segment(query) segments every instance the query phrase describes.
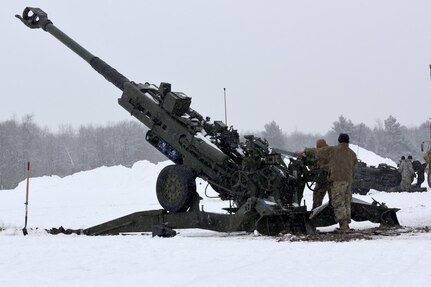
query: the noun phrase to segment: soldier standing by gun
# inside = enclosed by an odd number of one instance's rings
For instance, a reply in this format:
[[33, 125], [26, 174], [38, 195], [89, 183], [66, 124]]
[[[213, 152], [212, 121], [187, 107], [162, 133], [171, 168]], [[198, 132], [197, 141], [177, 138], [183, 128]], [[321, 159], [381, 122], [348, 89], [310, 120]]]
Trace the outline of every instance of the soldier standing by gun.
[[424, 159], [429, 166], [431, 163], [431, 149], [429, 149], [429, 150], [425, 152], [423, 158], [424, 156]]
[[333, 206], [336, 219], [339, 224], [339, 230], [342, 232], [348, 232], [350, 229], [349, 224], [351, 221], [351, 203], [352, 197], [351, 186], [353, 179], [353, 175], [357, 165], [357, 157], [354, 151], [349, 148], [349, 138], [348, 134], [341, 133], [338, 138], [339, 145], [335, 146], [330, 146], [321, 148], [316, 151], [316, 159], [328, 162], [329, 177], [329, 181], [332, 182], [330, 189], [331, 195], [331, 205]]
[[[327, 191], [330, 198], [330, 184], [328, 180], [328, 162], [321, 158], [317, 158], [317, 166], [321, 169], [318, 180], [317, 179], [315, 189], [313, 192], [313, 201], [312, 210], [322, 205], [323, 199]], [[316, 142], [316, 148], [308, 148], [304, 149], [305, 155], [310, 156], [316, 157], [317, 150], [324, 147], [328, 146], [324, 139], [318, 139]]]
[[430, 177], [431, 169], [431, 148], [429, 148], [428, 151], [424, 152], [424, 156], [423, 157], [426, 163], [426, 166], [424, 170], [428, 175], [427, 174], [428, 182], [429, 186], [431, 184], [430, 180], [431, 176]]
[[401, 183], [401, 190], [409, 192], [411, 190], [411, 186], [413, 175], [415, 174], [411, 161], [405, 159], [405, 156], [402, 156], [400, 162], [398, 169], [399, 173], [400, 173], [402, 178]]
[[411, 179], [411, 184], [413, 181], [415, 177], [416, 179], [416, 172], [413, 166], [413, 159], [412, 155], [408, 155], [407, 160], [405, 161], [407, 161], [410, 166], [411, 164], [412, 170], [413, 168], [413, 173]]

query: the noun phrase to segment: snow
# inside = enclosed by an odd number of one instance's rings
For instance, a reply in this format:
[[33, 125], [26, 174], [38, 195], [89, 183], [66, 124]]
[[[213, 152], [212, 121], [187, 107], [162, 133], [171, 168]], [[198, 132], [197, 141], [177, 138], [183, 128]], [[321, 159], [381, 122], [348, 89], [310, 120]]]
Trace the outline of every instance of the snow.
[[397, 164], [392, 160], [388, 158], [384, 158], [377, 155], [375, 153], [362, 148], [356, 145], [350, 144], [350, 148], [357, 154], [358, 159], [362, 161], [363, 162], [367, 163], [368, 166], [373, 166], [377, 167], [380, 163], [386, 164], [390, 166], [397, 167]]
[[[61, 226], [68, 228], [86, 228], [137, 211], [160, 208], [155, 193], [155, 184], [158, 172], [170, 162], [155, 164], [140, 160], [131, 168], [119, 166], [99, 168], [65, 177], [43, 177], [30, 179], [28, 236], [23, 236], [25, 208], [25, 180], [16, 189], [0, 191], [0, 243], [0, 286], [211, 286], [428, 286], [431, 279], [431, 234], [419, 233], [368, 240], [359, 240], [341, 243], [333, 242], [300, 242], [278, 241], [277, 238], [244, 233], [220, 233], [196, 229], [178, 230], [179, 234], [173, 238], [152, 238], [150, 233], [115, 236], [51, 235], [43, 230]], [[414, 227], [431, 226], [431, 192], [420, 193], [390, 193], [371, 191], [367, 196], [354, 196], [370, 203], [373, 198], [392, 207], [402, 208], [397, 214], [401, 225]], [[359, 148], [358, 157], [370, 165], [390, 162], [368, 151]], [[202, 203], [206, 211], [219, 211], [229, 203], [205, 197]], [[352, 227], [357, 229], [378, 226], [369, 222], [353, 222]], [[197, 180], [198, 192], [204, 197], [205, 182]], [[305, 191], [305, 199], [309, 206], [312, 201], [311, 191]], [[215, 195], [214, 191], [208, 186], [208, 194]], [[335, 226], [324, 228], [332, 230]]]
[[213, 143], [212, 143], [210, 139], [205, 136], [202, 132], [197, 132], [195, 136], [195, 138], [204, 142], [213, 148], [221, 153], [223, 152]]

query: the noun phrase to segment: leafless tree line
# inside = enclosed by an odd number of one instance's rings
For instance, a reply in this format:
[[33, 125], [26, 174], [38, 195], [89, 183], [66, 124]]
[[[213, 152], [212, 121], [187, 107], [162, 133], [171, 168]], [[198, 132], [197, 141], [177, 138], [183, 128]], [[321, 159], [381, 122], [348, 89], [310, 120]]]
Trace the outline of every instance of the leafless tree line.
[[[70, 126], [61, 126], [56, 134], [45, 128], [40, 128], [34, 121], [32, 116], [28, 115], [21, 120], [12, 119], [0, 123], [0, 189], [10, 189], [16, 187], [19, 182], [25, 179], [27, 161], [31, 161], [32, 171], [32, 176], [57, 175], [61, 177], [80, 171], [90, 170], [102, 166], [109, 166], [118, 165], [131, 166], [137, 161], [145, 159], [155, 163], [167, 159], [145, 141], [145, 135], [148, 130], [145, 126], [135, 121], [125, 121], [104, 126], [98, 126], [88, 125], [75, 129]], [[430, 138], [430, 125], [428, 120], [418, 127], [404, 127], [392, 116], [370, 128], [362, 123], [356, 124], [341, 115], [333, 124], [330, 130], [324, 134], [309, 134], [297, 131], [288, 134], [284, 133], [275, 121], [266, 124], [263, 131], [254, 133], [267, 139], [271, 146], [293, 151], [307, 147], [313, 147], [317, 138], [325, 138], [329, 144], [336, 144], [338, 135], [341, 132], [350, 134], [350, 142], [388, 158], [398, 161], [402, 155], [411, 155], [417, 159], [422, 160], [422, 154], [420, 148], [421, 142]]]
[[60, 127], [58, 133], [52, 133], [47, 129], [40, 128], [33, 120], [33, 116], [27, 115], [20, 121], [13, 119], [0, 123], [0, 189], [12, 189], [25, 178], [25, 170], [27, 161], [31, 161], [31, 176], [51, 175], [66, 176], [79, 171], [83, 171], [102, 166], [108, 166], [119, 165], [130, 166], [137, 161], [145, 159], [154, 162], [164, 160], [163, 156], [146, 142], [145, 137], [147, 129], [140, 123], [133, 121], [127, 121], [96, 127], [91, 125], [83, 126], [76, 130], [69, 126]]
[[330, 144], [336, 144], [339, 133], [348, 133], [350, 137], [350, 142], [368, 150], [372, 151], [381, 156], [386, 157], [398, 162], [402, 155], [406, 156], [411, 155], [416, 159], [423, 162], [421, 147], [422, 142], [431, 138], [429, 119], [417, 127], [407, 127], [400, 124], [395, 117], [391, 116], [381, 122], [377, 122], [375, 126], [371, 128], [362, 123], [354, 124], [352, 121], [341, 115], [333, 124], [330, 130], [324, 134], [309, 134], [296, 131], [289, 134], [283, 132], [277, 123], [273, 121], [265, 125], [265, 130], [261, 133], [262, 137], [266, 138], [272, 146], [282, 148], [293, 151], [307, 147], [314, 147], [315, 143], [318, 138], [324, 138]]

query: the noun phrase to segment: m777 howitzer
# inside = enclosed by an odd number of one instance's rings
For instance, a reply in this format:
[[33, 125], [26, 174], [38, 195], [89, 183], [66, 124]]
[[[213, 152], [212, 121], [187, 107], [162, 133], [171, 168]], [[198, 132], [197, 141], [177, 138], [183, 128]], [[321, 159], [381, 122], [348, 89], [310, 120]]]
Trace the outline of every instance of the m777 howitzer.
[[363, 195], [367, 194], [371, 189], [382, 191], [390, 191], [395, 188], [400, 186], [401, 180], [401, 175], [396, 168], [386, 164], [379, 164], [377, 167], [373, 166], [367, 166], [367, 164], [363, 162], [358, 162], [358, 165], [354, 177], [352, 185], [352, 192]]
[[[387, 192], [403, 192], [400, 186], [401, 182], [401, 175], [396, 167], [391, 166], [387, 164], [382, 163], [376, 166], [367, 166], [367, 164], [363, 162], [359, 162], [355, 174], [352, 185], [352, 192], [363, 195], [367, 194], [370, 190], [370, 189]], [[424, 166], [418, 161], [413, 161], [413, 170], [418, 173], [418, 177], [422, 176], [423, 178]], [[410, 192], [422, 192], [427, 191], [427, 188], [421, 187], [419, 183], [411, 186]]]
[[[84, 234], [117, 234], [121, 232], [140, 232], [151, 231], [154, 226], [166, 226], [170, 228], [201, 228], [224, 232], [239, 231], [258, 231], [263, 234], [273, 235], [282, 232], [313, 233], [316, 226], [334, 224], [333, 214], [315, 213], [307, 210], [306, 206], [300, 206], [304, 182], [303, 171], [295, 168], [294, 164], [287, 165], [282, 159], [281, 154], [272, 152], [268, 145], [267, 141], [251, 135], [245, 137], [245, 142], [240, 142], [239, 135], [235, 129], [229, 128], [220, 120], [212, 123], [190, 107], [191, 98], [180, 92], [172, 92], [170, 83], [162, 83], [158, 86], [133, 82], [106, 63], [86, 50], [60, 30], [49, 20], [47, 14], [40, 9], [27, 7], [21, 16], [16, 16], [29, 28], [41, 28], [59, 40], [92, 66], [95, 70], [123, 92], [118, 101], [120, 105], [149, 129], [145, 139], [174, 163], [161, 171], [157, 179], [156, 192], [158, 200], [163, 209], [138, 212], [83, 230]], [[209, 213], [199, 209], [200, 198], [196, 190], [196, 177], [206, 180], [217, 193], [221, 200], [232, 200], [236, 207], [226, 208], [228, 214]], [[385, 224], [398, 224], [395, 212], [399, 209], [388, 209], [365, 203], [362, 219]]]

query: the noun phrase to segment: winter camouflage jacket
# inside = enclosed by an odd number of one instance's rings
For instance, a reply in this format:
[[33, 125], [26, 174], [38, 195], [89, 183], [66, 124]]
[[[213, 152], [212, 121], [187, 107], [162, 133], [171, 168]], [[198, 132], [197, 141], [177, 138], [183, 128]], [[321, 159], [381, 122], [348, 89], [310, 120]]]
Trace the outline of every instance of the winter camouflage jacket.
[[317, 165], [321, 168], [326, 171], [328, 170], [328, 163], [329, 163], [328, 159], [325, 159], [317, 156], [317, 150], [321, 149], [322, 148], [327, 147], [329, 146], [325, 143], [327, 145], [316, 147], [318, 148], [306, 148], [305, 147], [304, 152], [306, 156], [311, 156], [317, 159]]
[[357, 158], [355, 153], [349, 148], [348, 143], [340, 143], [336, 146], [330, 146], [317, 149], [305, 149], [305, 153], [315, 153], [316, 158], [318, 162], [323, 163], [327, 166], [329, 173], [329, 180], [333, 182], [336, 181], [346, 181], [350, 183], [353, 181], [353, 175], [356, 169], [357, 163]]
[[431, 149], [427, 150], [429, 151], [424, 152], [424, 157], [423, 155], [425, 162], [426, 160], [426, 163], [430, 164], [431, 158]]
[[398, 170], [401, 175], [403, 178], [407, 176], [407, 177], [411, 177], [415, 174], [411, 161], [407, 160], [401, 160], [399, 166]]

